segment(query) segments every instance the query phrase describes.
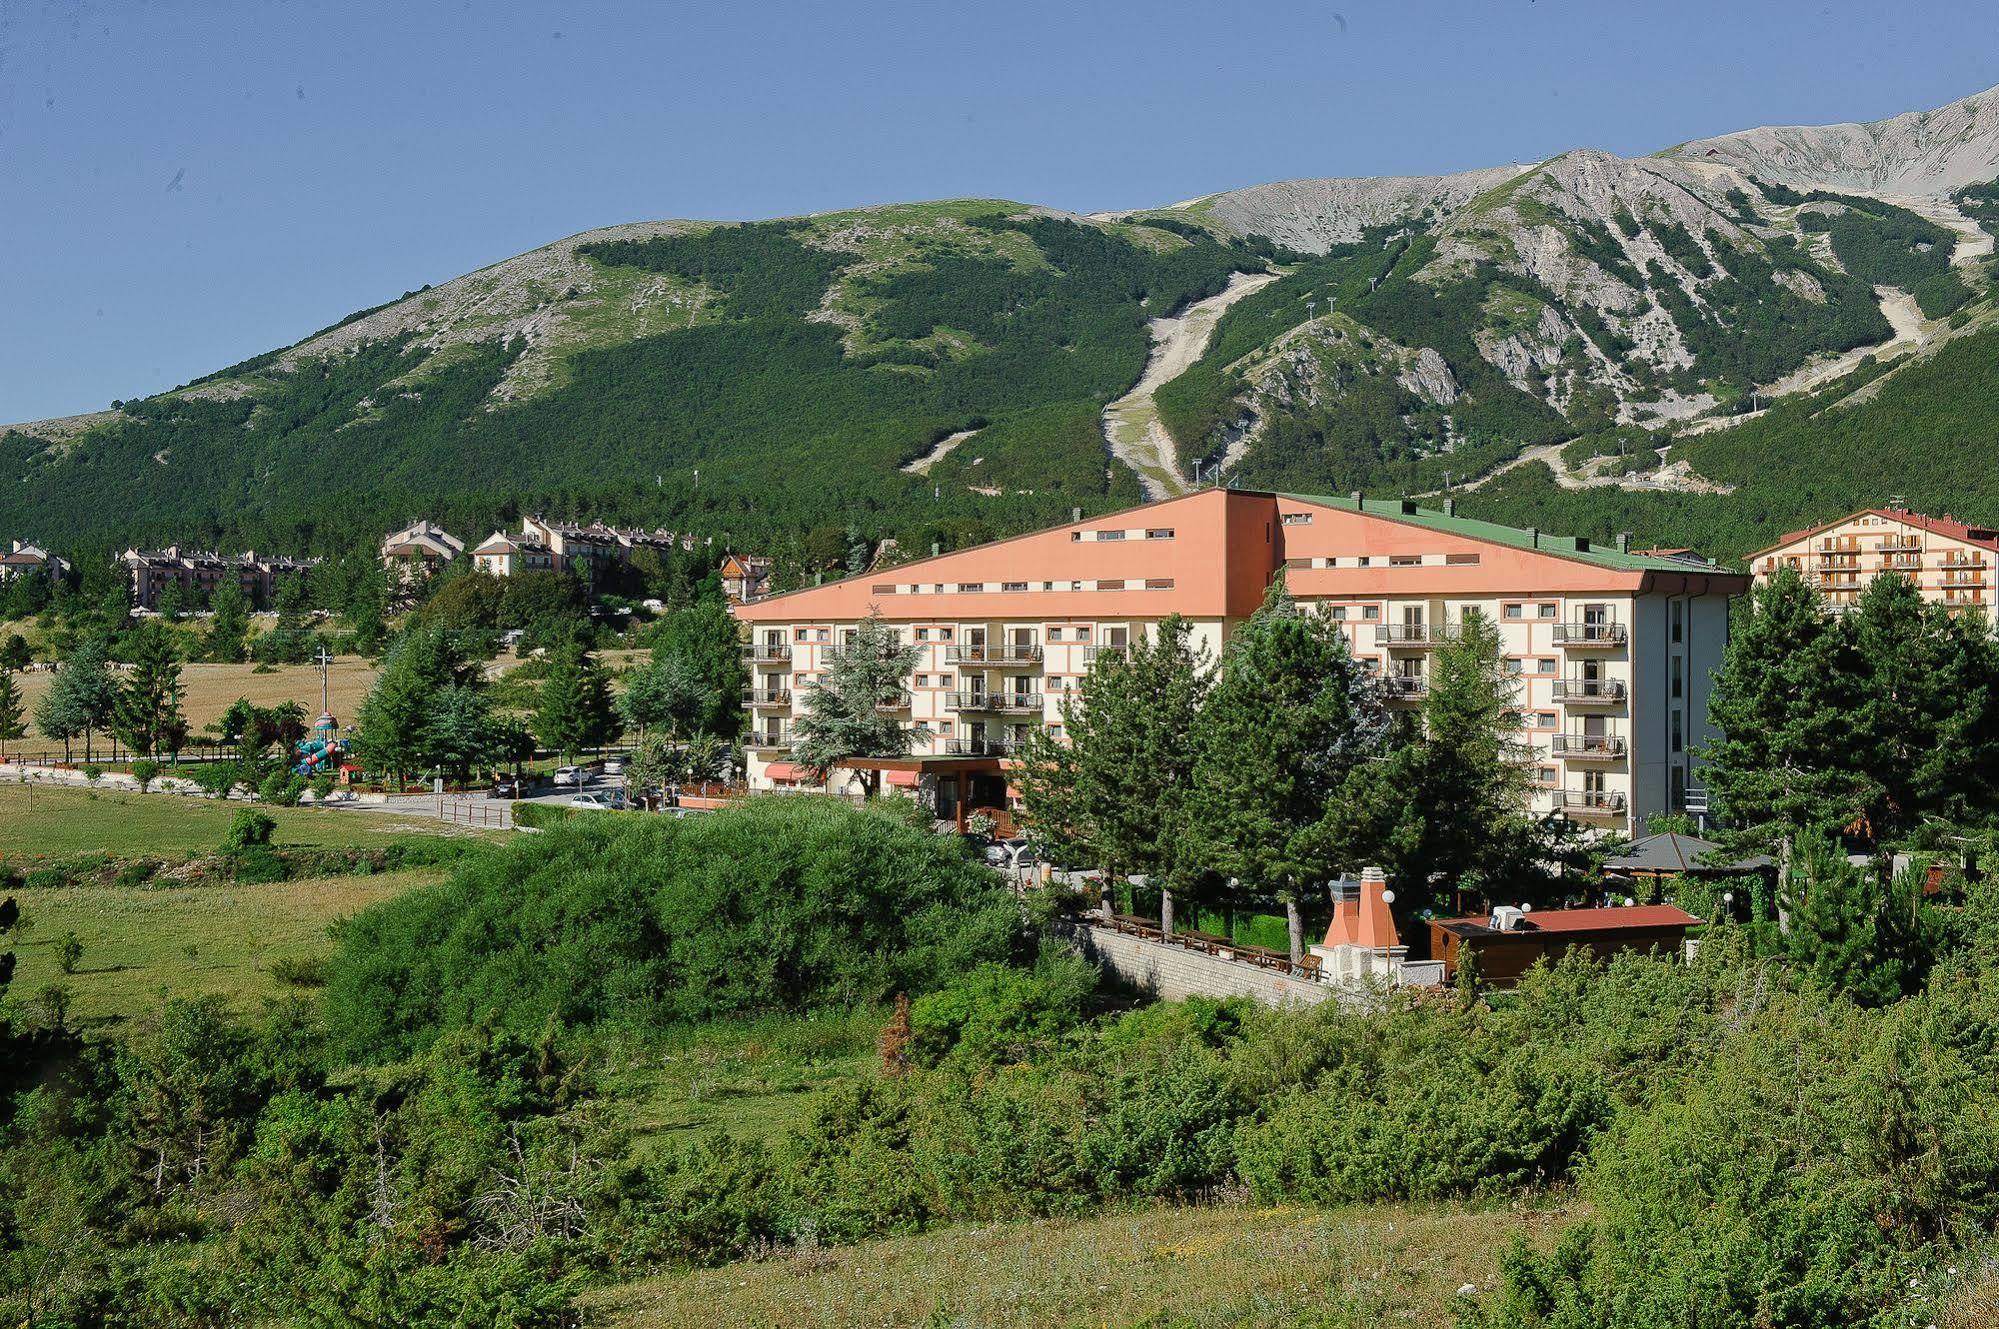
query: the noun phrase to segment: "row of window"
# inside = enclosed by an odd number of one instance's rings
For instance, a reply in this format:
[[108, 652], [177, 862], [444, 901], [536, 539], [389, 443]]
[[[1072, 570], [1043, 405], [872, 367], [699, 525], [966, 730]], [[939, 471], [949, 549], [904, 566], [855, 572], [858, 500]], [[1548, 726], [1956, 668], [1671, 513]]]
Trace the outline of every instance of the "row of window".
[[1475, 566], [1481, 564], [1481, 555], [1475, 551], [1437, 555], [1409, 554], [1392, 554], [1384, 556], [1362, 555], [1348, 557], [1336, 556], [1303, 556], [1286, 558], [1285, 567], [1295, 570], [1316, 569], [1361, 568], [1377, 566], [1401, 567], [1438, 566]]
[[1120, 529], [1075, 530], [1070, 533], [1071, 542], [1117, 542], [1131, 538], [1149, 540], [1172, 540], [1175, 536], [1175, 528], [1146, 528], [1141, 531]]

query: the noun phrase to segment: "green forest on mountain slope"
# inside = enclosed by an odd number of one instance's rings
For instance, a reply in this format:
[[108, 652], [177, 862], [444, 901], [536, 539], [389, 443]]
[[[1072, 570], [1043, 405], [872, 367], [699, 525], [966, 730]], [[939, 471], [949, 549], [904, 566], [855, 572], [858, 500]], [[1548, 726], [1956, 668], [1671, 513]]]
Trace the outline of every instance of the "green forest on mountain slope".
[[1781, 402], [1759, 418], [1676, 443], [1672, 456], [1687, 459], [1698, 474], [1736, 488], [1727, 496], [1558, 488], [1545, 466], [1522, 467], [1459, 499], [1461, 511], [1492, 520], [1607, 539], [1628, 530], [1639, 544], [1691, 545], [1712, 556], [1737, 560], [1789, 530], [1902, 495], [1915, 510], [1999, 525], [1999, 471], [1993, 467], [1994, 442], [1999, 439], [1999, 330], [1955, 338], [1931, 356], [1887, 374], [1867, 400], [1850, 405], [1834, 404], [1875, 368], [1811, 396]]
[[[485, 402], [521, 346], [462, 347], [433, 355], [410, 342], [376, 343], [282, 373], [265, 364], [257, 393], [228, 399], [167, 396], [124, 405], [121, 417], [64, 449], [16, 432], [0, 438], [0, 529], [61, 535], [65, 542], [167, 540], [333, 551], [425, 512], [470, 533], [530, 509], [672, 525], [752, 544], [827, 522], [885, 535], [940, 521], [1004, 531], [1046, 522], [1077, 504], [1098, 508], [1137, 497], [1128, 475], [1108, 471], [1095, 413], [1138, 379], [1148, 350], [1147, 318], [1222, 289], [1231, 272], [1264, 264], [1248, 247], [1176, 238], [1155, 249], [1094, 225], [996, 214], [971, 220], [974, 229], [1023, 237], [1043, 262], [1032, 266], [925, 241], [918, 266], [862, 281], [869, 308], [859, 354], [849, 354], [840, 325], [806, 320], [850, 257], [806, 245], [795, 222], [728, 226], [695, 235], [587, 247], [595, 261], [681, 274], [722, 294], [721, 320], [574, 355], [559, 389], [495, 410]], [[986, 437], [930, 480], [896, 470], [945, 434], [976, 427]], [[994, 498], [966, 492], [968, 482], [1028, 491]]]

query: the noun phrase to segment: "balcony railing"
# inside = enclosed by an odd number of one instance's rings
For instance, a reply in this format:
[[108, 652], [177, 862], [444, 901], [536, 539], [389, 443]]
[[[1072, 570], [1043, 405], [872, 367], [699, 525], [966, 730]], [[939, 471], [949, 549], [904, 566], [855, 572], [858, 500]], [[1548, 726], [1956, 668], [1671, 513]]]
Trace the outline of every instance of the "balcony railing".
[[1628, 635], [1626, 624], [1612, 622], [1572, 622], [1555, 624], [1554, 639], [1557, 644], [1573, 647], [1615, 647], [1625, 643]]
[[955, 691], [945, 694], [945, 709], [949, 711], [975, 711], [1009, 713], [1039, 713], [1044, 707], [1044, 695], [1040, 693], [1016, 693]]
[[1585, 815], [1622, 815], [1626, 807], [1626, 797], [1622, 792], [1605, 790], [1565, 790], [1558, 791], [1556, 795], [1557, 805], [1564, 810]]
[[1889, 537], [1883, 539], [1876, 547], [1883, 553], [1912, 550], [1920, 550], [1922, 547], [1920, 539], [1913, 537]]
[[1092, 663], [1101, 656], [1122, 656], [1128, 651], [1128, 645], [1120, 643], [1104, 643], [1082, 647], [1082, 660], [1086, 665]]
[[1553, 754], [1578, 759], [1610, 760], [1620, 758], [1625, 754], [1626, 744], [1623, 737], [1573, 734], [1558, 734], [1553, 737]]
[[761, 663], [788, 663], [793, 657], [792, 647], [785, 643], [758, 642], [745, 645], [743, 649], [743, 658]]
[[743, 701], [746, 706], [780, 706], [789, 705], [791, 700], [791, 691], [786, 688], [750, 688], [743, 691]]
[[762, 733], [753, 732], [745, 742], [745, 748], [762, 753], [777, 754], [787, 753], [792, 749], [793, 739], [789, 734], [768, 732]]
[[1017, 745], [1010, 741], [1002, 739], [976, 737], [972, 738], [951, 738], [944, 741], [943, 751], [945, 755], [960, 756], [981, 756], [1002, 757], [1010, 755]]
[[1375, 628], [1375, 641], [1376, 645], [1418, 648], [1427, 648], [1457, 639], [1460, 633], [1460, 626], [1446, 623], [1405, 623], [1396, 624], [1377, 624]]
[[1622, 700], [1625, 695], [1625, 685], [1621, 680], [1593, 678], [1570, 678], [1554, 680], [1554, 698], [1559, 701], [1586, 703], [1614, 703]]
[[1429, 686], [1427, 677], [1422, 675], [1389, 675], [1383, 678], [1384, 689], [1389, 700], [1419, 700], [1427, 694]]
[[1043, 649], [1040, 645], [992, 644], [984, 645], [968, 644], [947, 647], [946, 660], [949, 664], [999, 666], [1024, 666], [1038, 664], [1043, 660]]

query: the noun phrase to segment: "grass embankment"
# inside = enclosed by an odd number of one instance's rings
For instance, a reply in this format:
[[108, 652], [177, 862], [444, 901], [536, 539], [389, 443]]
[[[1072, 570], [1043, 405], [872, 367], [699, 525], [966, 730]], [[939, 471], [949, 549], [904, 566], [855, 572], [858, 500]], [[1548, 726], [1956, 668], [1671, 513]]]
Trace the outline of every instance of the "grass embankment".
[[[326, 930], [332, 922], [437, 878], [435, 870], [264, 883], [166, 887], [85, 887], [15, 890], [27, 928], [13, 947], [18, 965], [12, 986], [15, 996], [30, 997], [49, 983], [62, 983], [73, 995], [72, 1019], [88, 1024], [130, 1019], [156, 1009], [168, 999], [218, 995], [245, 1011], [288, 989], [270, 971], [275, 962], [325, 958], [334, 948]], [[74, 973], [61, 974], [55, 955], [57, 941], [72, 931], [82, 945], [82, 958]]]
[[[212, 852], [220, 845], [231, 820], [244, 804], [189, 796], [125, 793], [0, 782], [0, 860], [28, 857], [57, 858], [86, 853], [162, 857]], [[278, 824], [273, 840], [277, 847], [382, 848], [407, 840], [411, 835], [462, 834], [504, 836], [456, 828], [424, 818], [355, 809], [258, 807]]]
[[[182, 666], [182, 711], [197, 734], [211, 726], [239, 697], [265, 708], [296, 701], [311, 717], [320, 713], [321, 681], [318, 665], [276, 665], [261, 673], [255, 664], [188, 663]], [[334, 714], [344, 723], [352, 723], [375, 676], [374, 665], [362, 656], [339, 656], [331, 669], [328, 700]], [[30, 733], [23, 745], [32, 748], [47, 742], [34, 731], [32, 715], [35, 702], [52, 683], [54, 675], [41, 669], [18, 676]], [[79, 740], [71, 745], [77, 759], [81, 761], [82, 745]]]
[[637, 1282], [592, 1294], [584, 1304], [622, 1329], [657, 1329], [698, 1323], [712, 1329], [885, 1329], [889, 1326], [976, 1325], [989, 1329], [1017, 1326], [1312, 1326], [1323, 1329], [1391, 1324], [1423, 1329], [1454, 1324], [1460, 1286], [1491, 1290], [1500, 1254], [1516, 1233], [1546, 1247], [1566, 1214], [1393, 1205], [1327, 1210], [1223, 1205], [1116, 1213], [1087, 1218], [966, 1226], [839, 1249], [797, 1250], [769, 1259]]

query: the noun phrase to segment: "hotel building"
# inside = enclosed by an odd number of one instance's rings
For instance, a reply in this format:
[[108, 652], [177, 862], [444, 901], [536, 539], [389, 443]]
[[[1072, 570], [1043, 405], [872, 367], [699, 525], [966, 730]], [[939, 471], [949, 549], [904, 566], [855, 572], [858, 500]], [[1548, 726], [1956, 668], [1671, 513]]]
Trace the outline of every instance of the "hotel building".
[[1781, 566], [1793, 568], [1822, 593], [1830, 610], [1838, 613], [1852, 607], [1873, 577], [1888, 571], [1909, 579], [1925, 599], [1961, 611], [1978, 610], [1991, 617], [1995, 604], [1992, 575], [1994, 562], [1999, 562], [1999, 530], [1963, 523], [1949, 517], [1937, 518], [1892, 507], [1867, 509], [1821, 525], [1786, 534], [1777, 543], [1750, 556], [1749, 563], [1757, 583], [1767, 582]]
[[[1475, 608], [1500, 627], [1506, 668], [1521, 681], [1517, 702], [1533, 784], [1532, 808], [1628, 835], [1655, 812], [1685, 810], [1697, 785], [1689, 753], [1708, 737], [1707, 698], [1726, 643], [1728, 602], [1749, 579], [1679, 557], [1650, 556], [1455, 516], [1407, 501], [1316, 497], [1213, 489], [735, 606], [747, 633], [749, 782], [754, 789], [818, 787], [788, 753], [804, 697], [865, 616], [876, 612], [921, 652], [900, 703], [918, 738], [912, 757], [859, 762], [930, 801], [941, 818], [1006, 804], [1006, 760], [1033, 727], [1061, 728], [1061, 704], [1101, 652], [1119, 650], [1171, 613], [1187, 619], [1197, 641], [1218, 656], [1233, 630], [1255, 611], [1280, 568], [1293, 598], [1341, 626], [1355, 655], [1382, 674], [1392, 705], [1418, 706], [1427, 693], [1431, 654], [1458, 632], [1464, 612]], [[845, 790], [849, 775], [836, 768], [829, 783]]]

